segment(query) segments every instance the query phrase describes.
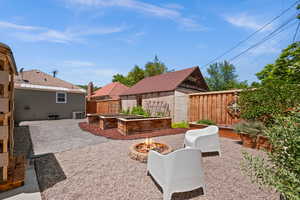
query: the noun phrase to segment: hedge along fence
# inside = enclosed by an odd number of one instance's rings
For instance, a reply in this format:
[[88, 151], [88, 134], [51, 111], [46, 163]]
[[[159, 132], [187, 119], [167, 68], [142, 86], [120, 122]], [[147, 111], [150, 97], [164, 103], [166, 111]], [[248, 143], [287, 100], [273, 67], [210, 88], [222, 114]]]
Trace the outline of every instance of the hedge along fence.
[[230, 126], [236, 123], [240, 120], [239, 117], [239, 108], [237, 103], [238, 95], [241, 90], [228, 90], [226, 91], [222, 91], [208, 92], [192, 94], [189, 95], [189, 111], [188, 113], [189, 117], [189, 121], [193, 122], [196, 121], [206, 119], [214, 121], [216, 124], [224, 126]]
[[119, 100], [102, 100], [96, 101], [90, 100], [92, 101], [87, 101], [86, 109], [86, 113], [93, 114], [93, 113], [102, 114], [116, 114], [120, 113], [121, 109], [121, 101]]

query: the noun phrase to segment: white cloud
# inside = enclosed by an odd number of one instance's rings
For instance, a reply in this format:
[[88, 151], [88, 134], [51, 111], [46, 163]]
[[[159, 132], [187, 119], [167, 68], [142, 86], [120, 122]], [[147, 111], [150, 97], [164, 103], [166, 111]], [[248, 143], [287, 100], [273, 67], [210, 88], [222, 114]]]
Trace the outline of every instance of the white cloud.
[[69, 61], [64, 61], [63, 64], [64, 65], [72, 67], [91, 67], [96, 66], [96, 64], [92, 62], [87, 61], [71, 60], [67, 60]]
[[179, 6], [177, 4], [177, 8], [174, 8], [174, 4], [173, 3], [173, 8], [163, 7], [148, 3], [140, 2], [142, 1], [132, 0], [109, 0], [111, 1], [105, 0], [65, 0], [73, 5], [93, 7], [120, 7], [134, 10], [141, 13], [153, 16], [165, 18], [172, 20], [176, 22], [182, 26], [188, 28], [185, 30], [196, 30], [198, 31], [203, 29], [204, 28], [193, 19], [192, 18], [184, 17], [178, 10]]
[[20, 25], [4, 21], [0, 21], [0, 28], [5, 28], [14, 29], [28, 31], [43, 29], [40, 27], [32, 26]]
[[51, 29], [46, 27], [29, 26], [21, 25], [3, 21], [0, 21], [0, 29], [14, 29], [13, 35], [22, 40], [27, 41], [33, 42], [44, 41], [59, 43], [64, 43], [79, 42], [83, 40], [85, 36], [110, 34], [124, 31], [126, 28], [125, 26], [111, 27], [96, 27], [92, 28], [86, 27], [82, 28], [69, 28], [63, 31]]
[[177, 9], [180, 10], [185, 8], [181, 5], [176, 3], [167, 3], [169, 4], [164, 4], [164, 7], [173, 9]]
[[[241, 13], [236, 15], [230, 16], [225, 16], [225, 20], [229, 23], [235, 26], [239, 27], [253, 30], [257, 30], [260, 28], [264, 25], [258, 17], [252, 16], [248, 14], [244, 13]], [[268, 25], [265, 29], [262, 30], [270, 30], [272, 27], [272, 25]]]

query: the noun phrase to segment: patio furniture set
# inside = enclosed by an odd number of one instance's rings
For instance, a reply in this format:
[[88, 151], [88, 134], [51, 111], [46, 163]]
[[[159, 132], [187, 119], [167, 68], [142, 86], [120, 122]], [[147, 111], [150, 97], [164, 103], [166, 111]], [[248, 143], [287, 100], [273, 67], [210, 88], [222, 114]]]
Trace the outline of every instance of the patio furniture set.
[[[172, 194], [178, 192], [182, 192], [191, 191], [202, 187], [204, 195], [205, 193], [205, 187], [202, 157], [202, 153], [218, 152], [219, 156], [221, 156], [218, 128], [217, 126], [210, 126], [204, 129], [190, 130], [185, 133], [184, 144], [184, 148], [171, 152], [171, 147], [165, 144], [158, 143], [148, 139], [143, 143], [136, 144], [131, 146], [129, 155], [132, 155], [132, 151], [136, 151], [142, 154], [142, 159], [138, 161], [143, 161], [147, 160], [147, 173], [152, 176], [157, 183], [162, 187], [164, 200], [171, 200]], [[139, 156], [129, 156], [134, 159]], [[145, 148], [141, 150], [140, 146]]]

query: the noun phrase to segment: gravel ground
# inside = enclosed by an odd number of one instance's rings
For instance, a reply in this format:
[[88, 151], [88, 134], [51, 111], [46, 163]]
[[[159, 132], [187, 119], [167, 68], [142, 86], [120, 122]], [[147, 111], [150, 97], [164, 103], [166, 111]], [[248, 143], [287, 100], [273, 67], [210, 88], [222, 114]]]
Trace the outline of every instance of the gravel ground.
[[65, 120], [56, 120], [34, 121], [22, 122], [19, 126], [28, 126], [29, 130], [33, 147], [33, 151], [34, 155], [39, 155], [49, 153], [53, 153], [60, 152], [81, 147], [102, 143], [108, 141], [106, 137], [101, 137], [90, 134], [88, 134], [80, 129], [77, 124], [86, 120], [63, 119]]
[[[91, 146], [41, 157], [36, 160], [36, 167], [43, 199], [60, 200], [60, 199], [119, 200], [162, 200], [162, 193], [151, 178], [146, 175], [146, 165], [130, 159], [128, 156], [128, 147], [138, 140], [120, 141], [115, 140], [105, 143]], [[187, 199], [198, 200], [233, 200], [241, 199], [246, 200], [272, 200], [278, 199], [278, 195], [268, 191], [262, 191], [255, 185], [250, 183], [249, 179], [242, 175], [240, 169], [240, 163], [242, 156], [242, 150], [250, 152], [257, 153], [257, 151], [250, 149], [246, 149], [230, 139], [221, 138], [222, 157], [214, 156], [204, 157], [205, 180], [207, 187], [207, 192], [206, 196], [201, 195], [201, 190], [196, 190], [192, 192], [174, 194], [172, 200], [179, 200]], [[164, 136], [156, 138], [156, 141], [160, 141], [168, 143], [175, 149], [181, 147], [184, 135], [180, 135]]]

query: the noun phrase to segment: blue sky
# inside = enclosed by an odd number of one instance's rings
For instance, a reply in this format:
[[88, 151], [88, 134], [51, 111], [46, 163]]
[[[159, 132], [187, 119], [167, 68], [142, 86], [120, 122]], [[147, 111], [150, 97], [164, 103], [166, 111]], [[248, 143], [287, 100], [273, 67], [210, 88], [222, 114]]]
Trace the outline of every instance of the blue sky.
[[[135, 64], [142, 66], [156, 55], [171, 69], [182, 69], [198, 65], [203, 73], [206, 74], [206, 68], [205, 64], [250, 34], [292, 4], [296, 0], [220, 0], [216, 1], [206, 0], [104, 0], [45, 0], [41, 1], [31, 0], [22, 1], [18, 0], [0, 0], [0, 41], [9, 45], [13, 50], [18, 68], [24, 67], [25, 70], [36, 69], [49, 73], [55, 69], [59, 71], [58, 77], [76, 84], [86, 84], [92, 80], [98, 87], [110, 82], [113, 74], [120, 73], [127, 73]], [[240, 80], [256, 81], [255, 73], [261, 70], [265, 64], [272, 63], [282, 48], [286, 47], [291, 41], [297, 25], [292, 23], [289, 28], [277, 36], [232, 62], [236, 67]], [[276, 28], [276, 27], [296, 13], [295, 9], [292, 9], [250, 40], [220, 60], [229, 59], [256, 42]]]

